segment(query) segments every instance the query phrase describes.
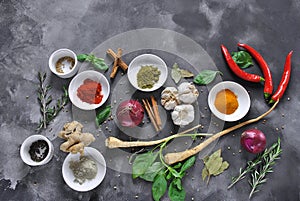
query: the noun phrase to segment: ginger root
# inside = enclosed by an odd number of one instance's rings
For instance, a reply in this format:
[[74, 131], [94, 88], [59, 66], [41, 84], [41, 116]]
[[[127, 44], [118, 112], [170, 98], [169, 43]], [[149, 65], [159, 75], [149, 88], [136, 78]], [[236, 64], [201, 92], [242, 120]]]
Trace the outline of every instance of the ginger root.
[[82, 133], [82, 131], [83, 125], [76, 121], [73, 121], [73, 122], [65, 124], [62, 131], [59, 132], [58, 137], [59, 137], [68, 141], [61, 144], [60, 149], [61, 150], [65, 152], [70, 152], [74, 154], [78, 153], [79, 152], [83, 157], [84, 151], [84, 147], [89, 145], [91, 142], [95, 141], [93, 134], [87, 133]]

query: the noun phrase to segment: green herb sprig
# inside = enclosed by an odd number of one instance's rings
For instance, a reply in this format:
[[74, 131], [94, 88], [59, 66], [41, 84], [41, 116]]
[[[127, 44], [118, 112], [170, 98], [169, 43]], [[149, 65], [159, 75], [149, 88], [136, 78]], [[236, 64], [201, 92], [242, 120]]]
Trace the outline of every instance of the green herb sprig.
[[87, 61], [93, 64], [95, 68], [99, 70], [103, 70], [105, 71], [109, 68], [105, 62], [104, 59], [96, 57], [95, 55], [91, 54], [79, 54], [78, 56], [77, 54], [77, 59], [80, 63], [81, 62]]
[[268, 180], [264, 177], [266, 177], [267, 173], [272, 173], [273, 171], [273, 165], [275, 164], [275, 160], [276, 160], [280, 159], [280, 155], [282, 152], [282, 150], [280, 144], [280, 138], [278, 138], [278, 141], [271, 147], [271, 151], [266, 155], [263, 158], [263, 163], [259, 169], [254, 171], [253, 172], [251, 175], [251, 179], [249, 182], [249, 183], [252, 188], [252, 189], [249, 195], [249, 198], [251, 198], [253, 194], [259, 191], [257, 188], [262, 184], [266, 182]]
[[228, 187], [228, 189], [232, 187], [234, 185], [241, 180], [245, 178], [246, 174], [252, 172], [251, 176], [251, 180], [249, 182], [250, 186], [251, 184], [252, 189], [249, 195], [250, 199], [254, 193], [259, 191], [256, 189], [262, 184], [266, 182], [266, 181], [265, 177], [267, 173], [269, 173], [273, 172], [272, 167], [275, 163], [275, 160], [279, 159], [279, 155], [283, 152], [282, 151], [280, 143], [280, 138], [277, 139], [279, 140], [275, 143], [269, 148], [265, 149], [265, 151], [261, 154], [259, 154], [255, 160], [247, 162], [247, 166], [243, 171], [240, 167], [240, 172], [238, 176], [233, 178], [231, 183]]
[[46, 129], [49, 124], [67, 104], [69, 100], [68, 96], [68, 92], [66, 88], [64, 86], [63, 89], [63, 94], [60, 99], [57, 100], [55, 106], [50, 107], [50, 104], [53, 100], [51, 95], [48, 95], [48, 93], [51, 89], [52, 88], [50, 85], [46, 85], [45, 82], [47, 74], [39, 72], [38, 75], [39, 83], [38, 94], [38, 98], [40, 106], [40, 111], [42, 115], [38, 126], [36, 130], [38, 131], [43, 128]]
[[[169, 141], [174, 138], [170, 138], [170, 139], [160, 144], [152, 150], [148, 152], [141, 154], [137, 155], [133, 163], [132, 168], [132, 174], [134, 179], [139, 178], [143, 179], [146, 181], [153, 182], [152, 187], [152, 196], [155, 201], [159, 201], [161, 197], [165, 194], [168, 188], [168, 195], [171, 201], [184, 201], [186, 194], [184, 187], [182, 185], [182, 178], [186, 175], [186, 171], [194, 165], [196, 159], [195, 155], [189, 158], [182, 164], [180, 162], [172, 166], [165, 163], [163, 157], [163, 150], [166, 146]], [[188, 136], [206, 136], [209, 134], [200, 134], [197, 133], [193, 134], [186, 134], [179, 137]], [[168, 186], [168, 180], [170, 180], [169, 189]], [[159, 149], [158, 151], [154, 152], [158, 147]]]

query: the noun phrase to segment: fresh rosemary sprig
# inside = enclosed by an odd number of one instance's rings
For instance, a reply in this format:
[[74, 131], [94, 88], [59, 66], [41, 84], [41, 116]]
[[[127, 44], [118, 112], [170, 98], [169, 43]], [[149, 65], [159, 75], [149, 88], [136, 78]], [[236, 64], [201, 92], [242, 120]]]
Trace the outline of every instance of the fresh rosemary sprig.
[[232, 182], [228, 187], [228, 189], [229, 189], [239, 181], [243, 179], [244, 179], [246, 174], [252, 171], [262, 162], [264, 157], [268, 156], [271, 151], [276, 148], [275, 146], [276, 144], [273, 145], [273, 146], [268, 149], [265, 149], [263, 153], [259, 154], [256, 159], [252, 161], [248, 161], [247, 164], [246, 168], [243, 171], [240, 167], [239, 174], [237, 177], [233, 177]]
[[279, 155], [283, 152], [282, 151], [280, 144], [280, 139], [279, 137], [277, 143], [274, 143], [272, 147], [270, 148], [272, 149], [268, 154], [263, 157], [263, 163], [259, 169], [254, 171], [251, 175], [251, 179], [249, 182], [249, 183], [252, 188], [252, 189], [249, 195], [249, 199], [251, 198], [253, 194], [259, 191], [257, 188], [262, 184], [266, 182], [268, 180], [265, 178], [267, 173], [272, 173], [273, 171], [272, 167], [275, 163], [275, 159], [276, 160], [280, 159]]
[[43, 128], [45, 129], [49, 124], [58, 114], [64, 107], [68, 102], [68, 94], [67, 90], [64, 86], [63, 88], [63, 94], [60, 99], [56, 100], [56, 105], [51, 107], [50, 104], [52, 101], [52, 96], [47, 94], [48, 93], [52, 87], [50, 85], [46, 85], [45, 83], [46, 77], [46, 73], [43, 73], [39, 72], [38, 75], [39, 83], [38, 94], [38, 98], [40, 105], [40, 111], [42, 115], [40, 122], [37, 128], [37, 132], [38, 131]]

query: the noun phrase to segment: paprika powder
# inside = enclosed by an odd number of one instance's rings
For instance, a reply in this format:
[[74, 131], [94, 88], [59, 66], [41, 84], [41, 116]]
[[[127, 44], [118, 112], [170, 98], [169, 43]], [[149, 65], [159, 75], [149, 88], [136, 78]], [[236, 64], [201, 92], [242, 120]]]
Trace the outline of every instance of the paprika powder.
[[237, 98], [237, 97], [232, 91], [228, 89], [224, 89], [217, 93], [216, 98], [214, 104], [218, 111], [224, 114], [228, 114], [227, 115], [231, 114], [235, 112], [239, 105]]
[[102, 88], [101, 84], [95, 81], [90, 79], [86, 79], [83, 83], [77, 90], [77, 95], [81, 101], [91, 104], [98, 104], [102, 101], [103, 95], [101, 92], [102, 92]]

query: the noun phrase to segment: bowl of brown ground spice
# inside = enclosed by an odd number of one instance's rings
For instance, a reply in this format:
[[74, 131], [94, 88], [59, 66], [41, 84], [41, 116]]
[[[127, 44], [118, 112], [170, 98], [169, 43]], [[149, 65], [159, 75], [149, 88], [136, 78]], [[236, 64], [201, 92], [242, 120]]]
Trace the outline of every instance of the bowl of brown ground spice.
[[248, 112], [250, 108], [251, 101], [249, 95], [247, 91], [244, 87], [237, 83], [230, 81], [226, 81], [216, 84], [210, 91], [208, 97], [208, 104], [212, 113], [217, 117], [222, 120], [230, 122], [237, 121], [244, 117]]
[[75, 53], [71, 50], [67, 49], [59, 49], [52, 53], [49, 59], [49, 67], [51, 71], [59, 77], [64, 78], [69, 78], [73, 76], [78, 72], [79, 66], [78, 64], [77, 66], [77, 57]]

